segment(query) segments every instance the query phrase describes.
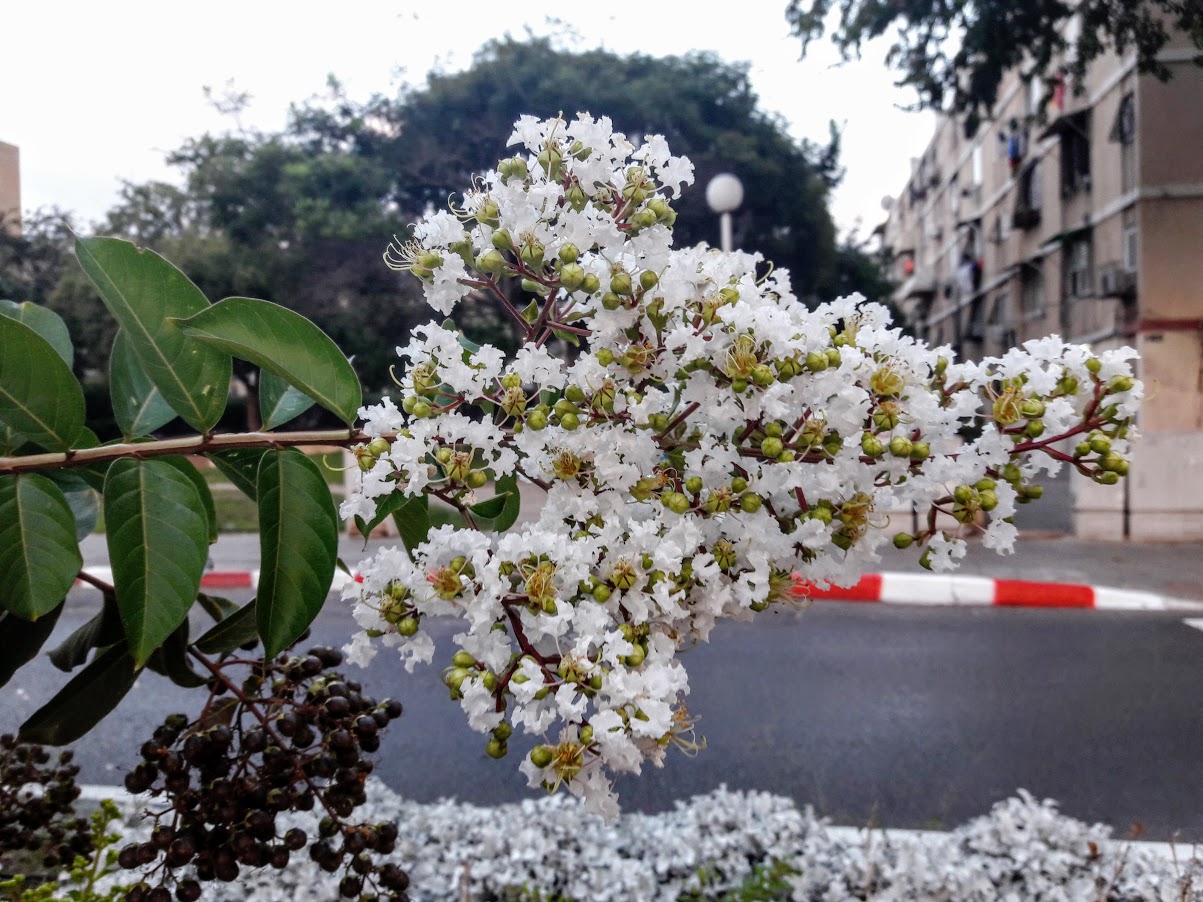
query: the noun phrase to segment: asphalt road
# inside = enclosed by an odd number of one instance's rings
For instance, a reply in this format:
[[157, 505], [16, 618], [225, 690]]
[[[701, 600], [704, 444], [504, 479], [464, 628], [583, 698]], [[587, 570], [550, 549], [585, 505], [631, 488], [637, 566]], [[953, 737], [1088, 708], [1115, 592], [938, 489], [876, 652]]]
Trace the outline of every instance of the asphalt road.
[[[1021, 788], [1058, 800], [1067, 815], [1110, 824], [1122, 835], [1138, 821], [1146, 838], [1203, 841], [1203, 634], [1174, 615], [1066, 610], [923, 608], [821, 602], [805, 612], [769, 613], [748, 624], [721, 624], [709, 644], [686, 653], [692, 686], [689, 705], [710, 745], [693, 759], [671, 752], [665, 768], [623, 779], [618, 786], [625, 809], [654, 811], [719, 785], [784, 793], [843, 824], [877, 823], [895, 827], [952, 827]], [[520, 800], [530, 793], [516, 767], [530, 742], [511, 741], [511, 758], [491, 761], [438, 680], [438, 667], [420, 667], [412, 676], [384, 649], [362, 680], [375, 695], [401, 698], [407, 713], [386, 734], [376, 771], [393, 789], [422, 802], [450, 796], [481, 804]], [[135, 759], [137, 747], [168, 712], [195, 710], [203, 699], [147, 674], [112, 716], [77, 745], [83, 781], [117, 784]], [[0, 731], [11, 731], [66, 679], [43, 658], [23, 670], [0, 695]], [[314, 643], [342, 644], [353, 625], [338, 599], [332, 599], [315, 626]], [[60, 635], [82, 622], [93, 597], [76, 591], [58, 628]], [[444, 645], [458, 627], [440, 622], [434, 634]]]

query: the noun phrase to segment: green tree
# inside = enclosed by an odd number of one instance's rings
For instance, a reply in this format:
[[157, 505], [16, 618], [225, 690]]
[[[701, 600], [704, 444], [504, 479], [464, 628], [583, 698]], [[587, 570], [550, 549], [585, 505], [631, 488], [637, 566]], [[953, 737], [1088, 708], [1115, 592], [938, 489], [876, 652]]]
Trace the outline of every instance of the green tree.
[[729, 64], [706, 52], [676, 57], [622, 56], [598, 49], [579, 54], [556, 48], [548, 39], [520, 41], [506, 38], [486, 45], [466, 72], [430, 75], [426, 85], [394, 99], [378, 98], [353, 117], [309, 116], [306, 124], [330, 142], [375, 145], [389, 171], [396, 174], [398, 207], [415, 211], [440, 205], [495, 161], [496, 148], [505, 144], [519, 115], [558, 109], [571, 118], [578, 110], [610, 117], [616, 128], [631, 137], [662, 133], [676, 153], [688, 156], [695, 166], [696, 183], [674, 205], [679, 215], [675, 228], [681, 242], [718, 244], [718, 220], [705, 204], [704, 185], [721, 170], [737, 173], [745, 188], [745, 203], [735, 215], [735, 240], [742, 249], [759, 252], [791, 272], [795, 289], [802, 297], [828, 297], [836, 285], [836, 231], [828, 210], [829, 192], [840, 180], [838, 133], [825, 145], [794, 141], [781, 119], [762, 110], [749, 80], [747, 64]]
[[[864, 43], [887, 34], [892, 41], [886, 63], [898, 73], [898, 84], [916, 90], [919, 105], [964, 115], [970, 133], [988, 117], [1004, 74], [1018, 67], [1025, 77], [1055, 78], [1051, 67], [1063, 60], [1070, 75], [1081, 75], [1091, 61], [1106, 52], [1136, 50], [1139, 70], [1166, 79], [1171, 71], [1157, 56], [1175, 29], [1185, 32], [1203, 51], [1203, 4], [1193, 0], [940, 0], [790, 0], [785, 14], [805, 53], [813, 41], [828, 33], [846, 60], [859, 56]], [[1071, 53], [1066, 36], [1068, 23], [1077, 16], [1082, 24]]]

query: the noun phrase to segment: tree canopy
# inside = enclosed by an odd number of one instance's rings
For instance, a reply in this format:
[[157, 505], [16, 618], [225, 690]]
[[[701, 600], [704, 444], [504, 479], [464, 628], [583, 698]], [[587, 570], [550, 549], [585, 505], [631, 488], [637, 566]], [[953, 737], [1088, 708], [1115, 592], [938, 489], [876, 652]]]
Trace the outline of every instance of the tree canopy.
[[495, 161], [497, 147], [505, 144], [519, 115], [587, 112], [608, 117], [631, 138], [658, 133], [695, 165], [696, 185], [679, 200], [676, 230], [682, 242], [718, 244], [718, 219], [706, 206], [703, 187], [712, 176], [724, 170], [736, 173], [745, 186], [745, 204], [735, 215], [735, 240], [742, 249], [760, 252], [790, 272], [800, 296], [827, 296], [834, 289], [836, 231], [828, 211], [829, 191], [840, 180], [838, 133], [825, 145], [792, 139], [783, 120], [762, 110], [749, 80], [747, 64], [729, 64], [706, 52], [677, 57], [621, 56], [602, 50], [575, 53], [558, 49], [547, 39], [520, 41], [506, 38], [486, 45], [466, 72], [430, 75], [426, 85], [393, 99], [379, 98], [350, 120], [311, 111], [299, 121], [330, 142], [358, 145], [374, 143], [397, 183], [397, 206], [419, 212], [432, 205], [438, 207]]
[[[886, 61], [899, 75], [897, 84], [915, 89], [919, 105], [964, 115], [970, 132], [989, 116], [1004, 74], [1018, 66], [1025, 77], [1053, 77], [1050, 67], [1064, 65], [1069, 74], [1080, 76], [1088, 64], [1106, 51], [1136, 51], [1139, 70], [1166, 79], [1171, 71], [1157, 56], [1176, 29], [1183, 31], [1203, 51], [1203, 4], [1194, 0], [914, 0], [789, 0], [785, 15], [806, 52], [812, 42], [827, 33], [846, 59], [858, 57], [865, 42], [889, 34], [892, 40]], [[1081, 27], [1069, 27], [1076, 18]]]

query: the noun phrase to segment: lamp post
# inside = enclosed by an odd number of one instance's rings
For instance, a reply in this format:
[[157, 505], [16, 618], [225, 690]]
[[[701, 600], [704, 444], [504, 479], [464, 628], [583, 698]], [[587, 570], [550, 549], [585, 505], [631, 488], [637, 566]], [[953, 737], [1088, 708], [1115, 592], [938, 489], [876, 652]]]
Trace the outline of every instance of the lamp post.
[[739, 178], [730, 173], [720, 173], [710, 180], [706, 188], [706, 199], [711, 210], [720, 216], [720, 247], [725, 252], [733, 251], [733, 242], [731, 213], [741, 205], [744, 197], [744, 188]]

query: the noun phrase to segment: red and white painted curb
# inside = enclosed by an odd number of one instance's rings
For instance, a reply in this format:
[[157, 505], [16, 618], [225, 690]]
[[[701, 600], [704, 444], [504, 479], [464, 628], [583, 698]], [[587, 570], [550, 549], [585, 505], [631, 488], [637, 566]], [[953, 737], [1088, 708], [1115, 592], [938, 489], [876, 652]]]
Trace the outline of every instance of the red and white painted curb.
[[[983, 606], [1099, 609], [1104, 610], [1170, 611], [1197, 611], [1203, 608], [1203, 602], [1180, 599], [1146, 591], [1082, 584], [1004, 579], [933, 573], [880, 572], [865, 575], [853, 586], [820, 588], [799, 582], [797, 596], [823, 601], [877, 602], [889, 604], [925, 606]], [[205, 571], [200, 586], [207, 589], [256, 588], [259, 570]], [[105, 582], [112, 582], [112, 570], [107, 567], [86, 567], [85, 572]], [[336, 570], [332, 590], [339, 590], [354, 577]]]
[[1157, 611], [1196, 610], [1203, 607], [1203, 603], [1165, 596], [1154, 592], [1084, 584], [1006, 579], [946, 574], [884, 572], [864, 575], [855, 586], [822, 588], [800, 584], [796, 594], [818, 600], [869, 602], [931, 606], [985, 606]]

